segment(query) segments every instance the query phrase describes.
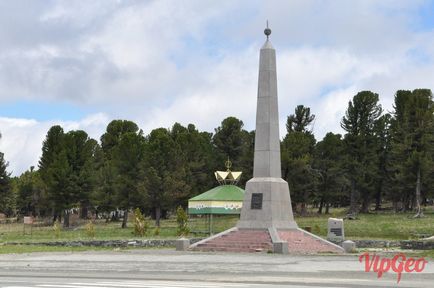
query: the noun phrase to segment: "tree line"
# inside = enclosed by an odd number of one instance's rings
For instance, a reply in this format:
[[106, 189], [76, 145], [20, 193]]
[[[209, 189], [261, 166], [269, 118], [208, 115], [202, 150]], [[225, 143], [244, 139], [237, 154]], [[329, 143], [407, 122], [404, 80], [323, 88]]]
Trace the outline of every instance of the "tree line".
[[[61, 126], [54, 126], [50, 128], [42, 145], [42, 154], [37, 168], [33, 167], [18, 177], [11, 178], [2, 153], [0, 153], [0, 212], [9, 215], [32, 215], [62, 219], [65, 227], [69, 227], [69, 215], [72, 208], [80, 208], [81, 218], [87, 218], [90, 212], [112, 219], [119, 218], [119, 211], [124, 212], [122, 227], [126, 227], [128, 211], [139, 207], [144, 213], [153, 217], [159, 226], [160, 219], [180, 206], [186, 207], [188, 199], [215, 186], [214, 171], [223, 169], [224, 162], [229, 156], [235, 170], [243, 171], [242, 186], [253, 176], [254, 132], [245, 130], [242, 121], [234, 117], [227, 117], [213, 133], [199, 131], [192, 123], [185, 127], [176, 122], [170, 129], [162, 128], [154, 129], [146, 136], [134, 121], [116, 120], [109, 123], [99, 142], [89, 137], [85, 131], [79, 130], [65, 132]], [[348, 214], [366, 213], [370, 209], [381, 210], [384, 203], [391, 203], [395, 211], [415, 211], [416, 218], [423, 215], [422, 206], [434, 198], [434, 109], [432, 93], [429, 89], [417, 89], [413, 91], [400, 90], [396, 92], [393, 111], [385, 112], [379, 103], [379, 95], [370, 91], [361, 91], [352, 98], [340, 123], [345, 135], [328, 132], [321, 141], [316, 141], [311, 129], [316, 118], [307, 106], [300, 105], [287, 117], [286, 134], [281, 142], [282, 176], [289, 183], [294, 211], [303, 215], [307, 213], [307, 206], [311, 205], [317, 208], [318, 213], [329, 213], [330, 207], [348, 207]]]
[[0, 185], [0, 212], [9, 215], [32, 215], [46, 217], [53, 217], [53, 222], [62, 218], [64, 227], [69, 227], [69, 217], [72, 209], [79, 208], [81, 218], [87, 218], [90, 212], [114, 219], [119, 218], [119, 210], [124, 216], [122, 226], [126, 228], [128, 212], [134, 208], [139, 208], [148, 215], [152, 216], [159, 226], [160, 219], [179, 206], [185, 207], [188, 199], [215, 186], [214, 171], [223, 169], [225, 161], [229, 156], [235, 167], [249, 167], [244, 170], [246, 177], [243, 183], [251, 177], [253, 161], [253, 134], [243, 129], [243, 122], [233, 117], [227, 117], [213, 133], [201, 132], [192, 124], [185, 127], [176, 122], [170, 129], [158, 128], [145, 135], [135, 122], [124, 120], [115, 120], [109, 123], [99, 142], [89, 137], [85, 131], [77, 130], [65, 132], [62, 127], [57, 125], [50, 128], [42, 145], [42, 153], [37, 168], [33, 167], [18, 177], [11, 178], [6, 170], [7, 164], [0, 153], [0, 172], [2, 176]]

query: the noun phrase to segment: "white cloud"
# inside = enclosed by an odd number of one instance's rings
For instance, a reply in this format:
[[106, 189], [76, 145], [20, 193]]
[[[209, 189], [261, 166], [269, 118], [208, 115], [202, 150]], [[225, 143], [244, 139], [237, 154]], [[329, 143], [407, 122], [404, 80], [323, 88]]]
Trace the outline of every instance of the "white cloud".
[[175, 122], [179, 122], [183, 124], [194, 123], [199, 129], [212, 132], [220, 123], [225, 117], [234, 116], [242, 119], [245, 123], [246, 129], [254, 129], [254, 123], [256, 107], [257, 73], [257, 52], [252, 49], [248, 49], [244, 54], [228, 55], [224, 58], [218, 61], [209, 61], [197, 66], [186, 72], [196, 75], [188, 80], [191, 83], [186, 91], [181, 91], [174, 101], [167, 106], [153, 108], [149, 114], [138, 120], [148, 133], [151, 129], [158, 127], [170, 127]]
[[[370, 85], [364, 85], [379, 77], [389, 75], [392, 68], [399, 63], [393, 60], [388, 60], [381, 63], [374, 61], [368, 57], [358, 55], [347, 50], [324, 48], [301, 47], [303, 48], [286, 51], [279, 58], [279, 73], [281, 118], [294, 113], [294, 107], [300, 104], [311, 107], [311, 112], [316, 115], [316, 120], [314, 132], [319, 141], [329, 131], [342, 133], [340, 122], [351, 98], [360, 90], [371, 90], [378, 92]], [[392, 95], [382, 95], [382, 101], [389, 103]], [[281, 129], [281, 134], [285, 133], [284, 120], [282, 118]]]
[[0, 150], [5, 154], [5, 158], [9, 163], [8, 171], [11, 171], [15, 175], [19, 175], [19, 174], [32, 166], [36, 166], [41, 152], [41, 144], [48, 129], [47, 125], [42, 125], [34, 120], [6, 118], [0, 118], [0, 124], [2, 128], [2, 137], [0, 140]]
[[83, 130], [87, 132], [90, 137], [99, 140], [100, 136], [104, 133], [106, 127], [109, 122], [108, 116], [101, 113], [91, 115], [77, 122], [73, 121], [64, 122], [62, 121], [52, 121], [40, 122], [30, 119], [21, 119], [0, 117], [0, 124], [2, 137], [0, 140], [0, 150], [5, 154], [5, 158], [9, 163], [8, 171], [12, 172], [13, 175], [18, 175], [32, 166], [37, 167], [41, 152], [42, 143], [49, 128], [54, 125], [61, 125], [66, 133], [71, 130]]

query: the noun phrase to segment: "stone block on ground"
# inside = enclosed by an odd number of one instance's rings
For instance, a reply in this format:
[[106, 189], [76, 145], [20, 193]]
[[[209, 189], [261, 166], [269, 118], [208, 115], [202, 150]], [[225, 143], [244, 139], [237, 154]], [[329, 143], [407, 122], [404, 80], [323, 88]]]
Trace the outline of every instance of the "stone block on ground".
[[288, 242], [282, 241], [278, 241], [280, 242], [274, 242], [273, 245], [273, 253], [280, 254], [287, 254], [289, 253], [288, 246]]
[[347, 240], [342, 243], [342, 247], [343, 247], [346, 253], [352, 253], [356, 252], [356, 246], [355, 242], [354, 242], [350, 240]]
[[189, 239], [184, 238], [180, 238], [180, 239], [175, 240], [175, 245], [176, 251], [184, 251], [188, 250], [190, 243]]
[[332, 218], [328, 218], [328, 228], [327, 239], [330, 241], [337, 241], [337, 242], [346, 240], [345, 239], [344, 232], [344, 224], [343, 219]]

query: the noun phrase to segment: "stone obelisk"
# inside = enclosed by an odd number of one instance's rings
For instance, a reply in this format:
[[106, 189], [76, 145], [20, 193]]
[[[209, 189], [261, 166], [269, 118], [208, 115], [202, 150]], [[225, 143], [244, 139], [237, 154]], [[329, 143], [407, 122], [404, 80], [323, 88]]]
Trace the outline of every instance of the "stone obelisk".
[[267, 27], [264, 32], [267, 38], [260, 51], [255, 143], [254, 160], [254, 177], [247, 182], [240, 219], [236, 226], [188, 246], [190, 250], [209, 251], [246, 252], [271, 251], [278, 253], [316, 253], [323, 252], [340, 253], [344, 250], [339, 246], [299, 228], [294, 220], [289, 191], [288, 183], [281, 178], [281, 168], [277, 87], [276, 68], [276, 53], [269, 40], [271, 30]]
[[256, 125], [253, 178], [247, 182], [240, 220], [236, 226], [240, 229], [265, 229], [269, 228], [284, 229], [296, 229], [298, 224], [294, 221], [289, 190], [288, 183], [281, 178], [281, 168], [280, 147], [277, 84], [276, 61], [276, 53], [269, 39], [271, 31], [267, 26], [264, 32], [267, 38], [260, 51], [257, 104]]

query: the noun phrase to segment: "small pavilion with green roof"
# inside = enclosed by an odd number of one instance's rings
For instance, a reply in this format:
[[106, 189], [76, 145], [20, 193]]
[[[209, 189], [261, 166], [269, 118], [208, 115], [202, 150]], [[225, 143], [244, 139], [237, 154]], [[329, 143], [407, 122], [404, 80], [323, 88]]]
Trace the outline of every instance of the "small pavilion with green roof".
[[234, 185], [229, 184], [225, 184], [214, 188], [210, 190], [192, 198], [188, 202], [188, 213], [192, 215], [196, 214], [240, 214], [243, 201], [244, 194], [244, 190]]
[[192, 198], [188, 202], [188, 211], [189, 215], [208, 215], [209, 223], [209, 229], [211, 235], [212, 233], [212, 221], [213, 215], [219, 215], [240, 214], [244, 198], [244, 193], [245, 191], [236, 185], [241, 177], [242, 172], [234, 172], [230, 171], [231, 163], [228, 159], [226, 162], [227, 171], [216, 171], [215, 174], [216, 178], [220, 185], [214, 188]]

